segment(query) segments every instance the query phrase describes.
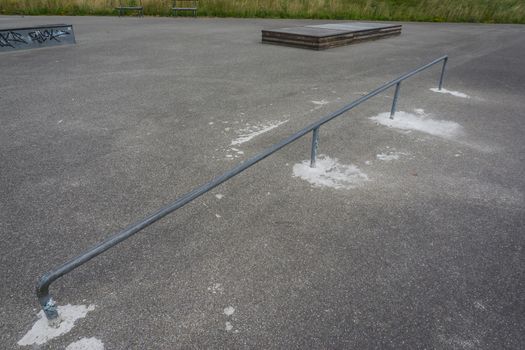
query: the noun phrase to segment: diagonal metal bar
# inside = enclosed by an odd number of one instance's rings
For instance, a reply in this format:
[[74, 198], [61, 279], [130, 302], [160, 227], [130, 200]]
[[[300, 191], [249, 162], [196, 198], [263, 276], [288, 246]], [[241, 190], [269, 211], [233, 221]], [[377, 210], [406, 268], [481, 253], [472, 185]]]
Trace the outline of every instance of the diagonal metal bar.
[[[276, 152], [312, 131], [319, 130], [319, 127], [389, 88], [442, 61], [446, 63], [448, 56], [443, 56], [431, 62], [401, 76], [379, 87], [367, 94], [320, 119], [270, 147], [253, 157], [241, 163], [223, 174], [196, 188], [144, 218], [128, 226], [121, 231], [112, 235], [103, 241], [95, 245], [79, 255], [43, 275], [39, 280], [36, 288], [36, 292], [39, 302], [49, 321], [58, 319], [57, 308], [49, 292], [49, 287], [54, 281], [140, 231], [223, 183]], [[442, 86], [445, 63], [441, 74], [439, 86]]]

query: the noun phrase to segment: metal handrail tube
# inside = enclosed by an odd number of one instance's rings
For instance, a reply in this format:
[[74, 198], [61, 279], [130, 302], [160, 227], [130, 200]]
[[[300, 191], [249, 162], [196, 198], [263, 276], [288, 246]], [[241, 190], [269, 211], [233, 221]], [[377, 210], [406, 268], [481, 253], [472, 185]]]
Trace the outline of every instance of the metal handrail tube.
[[[425, 69], [426, 69], [444, 60], [444, 67], [449, 56], [443, 56], [415, 70], [405, 74], [383, 85], [369, 93], [333, 112], [261, 152], [257, 155], [243, 162], [221, 175], [187, 193], [173, 202], [163, 207], [145, 218], [130, 225], [121, 231], [90, 248], [83, 253], [43, 275], [38, 281], [36, 292], [39, 302], [44, 311], [47, 318], [51, 321], [57, 319], [58, 313], [55, 303], [49, 293], [49, 287], [54, 281], [95, 257], [104, 252], [169, 214], [187, 204], [274, 153], [312, 131], [317, 130], [317, 135], [320, 126], [337, 117], [378, 94]], [[444, 68], [440, 78], [440, 88], [443, 81]]]

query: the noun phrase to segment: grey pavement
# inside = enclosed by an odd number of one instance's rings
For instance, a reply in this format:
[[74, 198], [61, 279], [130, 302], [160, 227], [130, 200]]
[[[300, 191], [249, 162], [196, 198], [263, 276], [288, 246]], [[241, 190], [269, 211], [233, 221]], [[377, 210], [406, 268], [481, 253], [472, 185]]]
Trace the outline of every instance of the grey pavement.
[[[293, 165], [309, 158], [310, 137], [305, 137], [54, 283], [51, 292], [59, 304], [94, 304], [97, 306], [68, 333], [43, 345], [40, 349], [62, 349], [82, 337], [97, 337], [110, 349], [523, 349], [525, 345], [525, 136], [525, 26], [513, 25], [403, 23], [402, 36], [319, 52], [261, 44], [261, 30], [333, 22], [299, 20], [79, 17], [0, 17], [0, 27], [58, 23], [74, 24], [77, 45], [0, 54], [2, 76], [0, 86], [0, 296], [0, 348], [13, 349], [36, 320], [38, 305], [33, 290], [40, 275], [113, 233], [326, 114], [399, 75], [446, 53], [450, 56], [444, 87], [473, 96], [469, 100], [429, 91], [438, 82], [438, 66], [403, 83], [398, 110], [423, 109], [435, 119], [458, 122], [465, 134], [448, 140], [418, 132], [401, 132], [372, 123], [370, 117], [389, 110], [393, 91], [386, 92], [321, 129], [320, 153], [360, 168], [370, 180], [353, 189], [318, 188], [293, 175]], [[289, 121], [237, 147], [245, 154], [230, 151], [237, 131], [250, 125], [285, 120]], [[375, 155], [393, 150], [403, 154], [397, 161], [379, 161]], [[222, 311], [230, 306], [236, 310], [229, 316]]]

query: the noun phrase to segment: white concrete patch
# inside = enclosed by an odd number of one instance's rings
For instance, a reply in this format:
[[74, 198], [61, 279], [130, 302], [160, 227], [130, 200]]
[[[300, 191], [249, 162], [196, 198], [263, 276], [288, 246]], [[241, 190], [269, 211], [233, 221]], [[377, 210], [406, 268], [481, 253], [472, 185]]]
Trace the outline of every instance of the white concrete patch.
[[104, 350], [104, 344], [98, 339], [93, 337], [91, 338], [83, 338], [78, 341], [72, 343], [67, 346], [65, 350]]
[[393, 119], [390, 119], [390, 113], [386, 112], [369, 118], [381, 125], [402, 130], [414, 130], [445, 138], [452, 138], [463, 134], [463, 129], [461, 125], [453, 121], [439, 120], [432, 119], [421, 109], [416, 109], [416, 114], [400, 111], [396, 112]]
[[376, 155], [376, 158], [383, 161], [390, 161], [399, 159], [399, 154], [394, 153], [392, 154], [382, 153]]
[[235, 152], [240, 155], [243, 155], [244, 153], [244, 151], [238, 149], [233, 147], [232, 147], [229, 149]]
[[231, 322], [227, 321], [226, 323], [225, 321], [225, 330], [227, 331], [231, 331], [233, 328], [233, 324], [232, 326]]
[[94, 310], [95, 306], [91, 305], [87, 306], [83, 305], [69, 305], [58, 306], [58, 310], [61, 321], [58, 327], [53, 327], [49, 325], [43, 311], [40, 311], [38, 315], [39, 319], [36, 321], [31, 330], [26, 333], [22, 339], [18, 341], [18, 345], [25, 346], [23, 345], [44, 344], [49, 340], [69, 332], [74, 326], [75, 321], [86, 316], [88, 312]]
[[367, 175], [360, 171], [360, 169], [354, 165], [348, 165], [340, 164], [337, 158], [332, 159], [325, 155], [318, 155], [315, 169], [310, 167], [310, 160], [306, 160], [298, 164], [295, 164], [293, 168], [293, 175], [307, 181], [316, 187], [330, 187], [338, 189], [349, 189], [354, 188], [366, 181], [369, 181]]
[[214, 283], [213, 285], [208, 287], [207, 290], [211, 292], [213, 294], [217, 294], [217, 293], [221, 294], [224, 292], [224, 288], [221, 283]]
[[260, 135], [280, 126], [289, 120], [283, 120], [281, 121], [272, 121], [255, 125], [249, 126], [245, 128], [241, 129], [236, 132], [239, 135], [237, 139], [236, 139], [231, 142], [231, 146], [239, 145], [249, 141], [255, 137]]
[[224, 309], [223, 311], [225, 315], [230, 316], [235, 312], [235, 308], [231, 307], [233, 306], [229, 306], [225, 308]]
[[[225, 156], [228, 158], [231, 160], [231, 159], [238, 158], [244, 155], [244, 151], [241, 150], [234, 147], [230, 147], [225, 150], [228, 154]], [[235, 154], [232, 154], [233, 153]]]
[[327, 101], [323, 99], [324, 100], [316, 101], [311, 101], [312, 103], [316, 105], [321, 106], [328, 104], [329, 104], [329, 101]]
[[431, 91], [440, 93], [453, 95], [453, 96], [462, 98], [466, 98], [466, 99], [470, 98], [470, 96], [466, 94], [461, 92], [448, 90], [443, 88], [440, 90], [437, 88], [430, 88]]
[[398, 160], [399, 159], [401, 155], [405, 155], [405, 153], [399, 152], [387, 152], [385, 153], [381, 153], [376, 155], [376, 158], [379, 160], [383, 161], [387, 161]]
[[478, 309], [485, 311], [486, 311], [486, 308], [481, 301], [475, 301], [474, 304], [474, 306]]
[[225, 196], [221, 194], [216, 194], [215, 197], [220, 200], [221, 199]]

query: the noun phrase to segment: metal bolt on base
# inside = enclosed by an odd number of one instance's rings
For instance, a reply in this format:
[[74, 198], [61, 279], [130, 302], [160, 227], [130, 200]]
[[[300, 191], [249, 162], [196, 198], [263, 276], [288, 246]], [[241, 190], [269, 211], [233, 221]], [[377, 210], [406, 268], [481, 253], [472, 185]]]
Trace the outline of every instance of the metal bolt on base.
[[56, 328], [58, 328], [62, 320], [59, 316], [57, 307], [53, 299], [49, 297], [49, 299], [44, 303], [42, 303], [42, 308], [46, 317], [48, 321], [49, 326]]

